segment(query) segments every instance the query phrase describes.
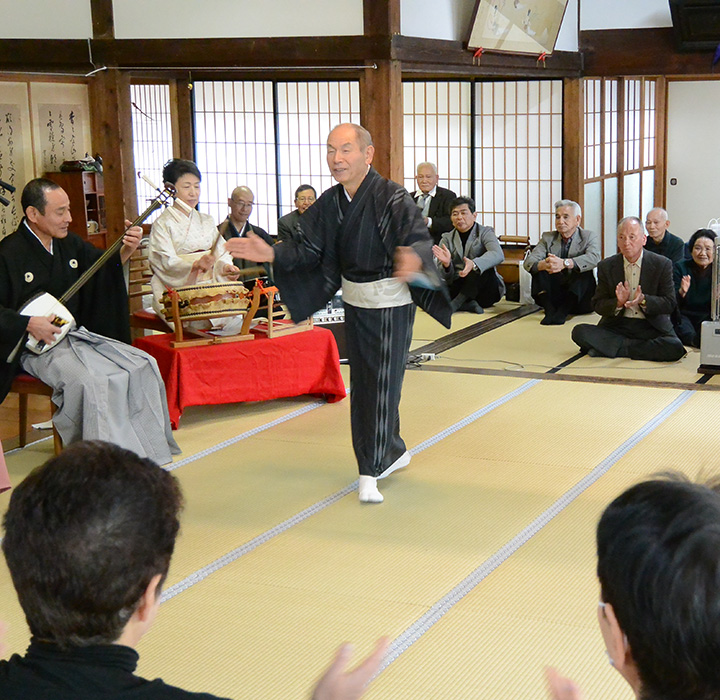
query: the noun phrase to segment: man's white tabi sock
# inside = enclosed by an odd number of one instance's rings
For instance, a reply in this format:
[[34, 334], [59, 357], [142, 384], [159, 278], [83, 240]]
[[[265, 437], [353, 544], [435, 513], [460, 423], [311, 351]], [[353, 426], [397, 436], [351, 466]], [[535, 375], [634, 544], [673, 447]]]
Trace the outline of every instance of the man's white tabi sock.
[[360, 502], [367, 503], [380, 503], [384, 500], [382, 495], [377, 488], [377, 481], [375, 477], [364, 475], [359, 475], [359, 486], [358, 490]]
[[381, 479], [386, 477], [393, 473], [393, 472], [405, 467], [410, 463], [411, 459], [411, 455], [409, 451], [405, 451], [402, 455], [393, 462], [386, 470], [379, 474], [377, 478]]

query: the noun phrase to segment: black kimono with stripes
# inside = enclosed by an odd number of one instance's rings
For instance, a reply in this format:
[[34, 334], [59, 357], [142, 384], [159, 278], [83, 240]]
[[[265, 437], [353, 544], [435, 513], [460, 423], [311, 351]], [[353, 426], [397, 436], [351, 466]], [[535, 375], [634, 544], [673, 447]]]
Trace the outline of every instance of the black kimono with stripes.
[[435, 289], [410, 286], [413, 303], [385, 308], [361, 308], [345, 303], [345, 329], [351, 376], [351, 424], [353, 444], [360, 474], [378, 476], [407, 449], [400, 435], [398, 410], [416, 303], [446, 327], [450, 328], [451, 310], [448, 294], [433, 262], [432, 242], [418, 207], [404, 188], [384, 178], [371, 168], [350, 202], [341, 184], [329, 189], [305, 212], [296, 225], [297, 239], [282, 241], [275, 246], [274, 279], [294, 321], [300, 321], [326, 305], [341, 285], [341, 277], [360, 284], [392, 277], [395, 250], [399, 246], [410, 246], [422, 259], [423, 271]]

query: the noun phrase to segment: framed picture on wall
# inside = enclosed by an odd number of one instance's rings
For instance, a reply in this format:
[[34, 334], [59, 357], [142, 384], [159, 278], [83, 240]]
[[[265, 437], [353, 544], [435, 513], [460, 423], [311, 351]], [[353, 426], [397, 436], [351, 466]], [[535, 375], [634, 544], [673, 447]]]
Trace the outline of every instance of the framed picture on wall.
[[554, 49], [568, 0], [476, 0], [468, 40], [468, 48], [531, 54], [551, 53]]

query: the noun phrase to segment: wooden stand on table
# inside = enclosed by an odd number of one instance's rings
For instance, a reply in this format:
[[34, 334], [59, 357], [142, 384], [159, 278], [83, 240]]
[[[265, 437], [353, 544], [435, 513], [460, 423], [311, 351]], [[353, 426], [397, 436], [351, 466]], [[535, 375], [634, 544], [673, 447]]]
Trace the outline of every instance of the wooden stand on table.
[[279, 318], [280, 315], [284, 316], [284, 311], [275, 311], [273, 302], [275, 293], [278, 291], [276, 287], [264, 287], [258, 279], [253, 289], [253, 303], [255, 302], [256, 292], [258, 301], [263, 296], [267, 307], [267, 321], [262, 321], [255, 326], [254, 330], [258, 332], [266, 334], [268, 338], [277, 337], [305, 331], [312, 330], [313, 326], [313, 321], [311, 317], [297, 324], [293, 323], [291, 319]]
[[230, 313], [211, 313], [194, 315], [188, 319], [183, 319], [180, 313], [179, 304], [179, 295], [173, 290], [169, 291], [171, 303], [172, 320], [174, 324], [175, 339], [171, 343], [171, 347], [175, 348], [182, 347], [192, 347], [253, 340], [254, 336], [249, 332], [251, 323], [260, 304], [261, 294], [256, 294], [253, 289], [251, 304], [244, 310], [243, 324], [239, 334], [231, 336], [217, 336], [205, 331], [183, 327], [183, 320], [187, 323], [191, 321], [218, 318], [239, 315], [237, 311]]

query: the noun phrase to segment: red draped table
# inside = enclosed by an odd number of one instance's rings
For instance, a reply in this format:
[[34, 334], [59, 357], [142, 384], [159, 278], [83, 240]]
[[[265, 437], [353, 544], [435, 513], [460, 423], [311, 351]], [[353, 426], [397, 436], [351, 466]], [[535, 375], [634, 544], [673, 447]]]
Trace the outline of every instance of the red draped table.
[[270, 339], [260, 334], [253, 340], [198, 347], [172, 348], [173, 334], [154, 335], [136, 339], [133, 344], [156, 358], [166, 388], [171, 425], [176, 429], [184, 408], [190, 406], [267, 400], [308, 394], [325, 396], [329, 402], [339, 401], [346, 396], [344, 383], [340, 372], [337, 346], [332, 332], [320, 328]]

